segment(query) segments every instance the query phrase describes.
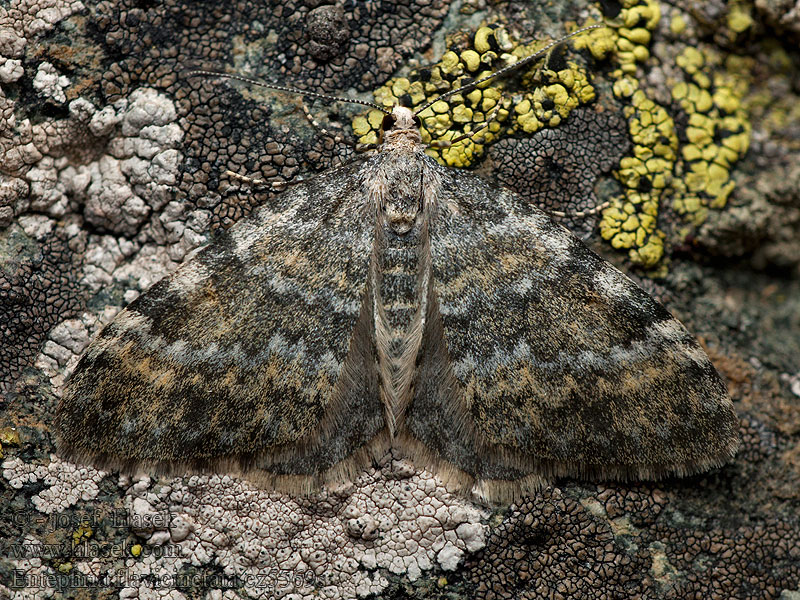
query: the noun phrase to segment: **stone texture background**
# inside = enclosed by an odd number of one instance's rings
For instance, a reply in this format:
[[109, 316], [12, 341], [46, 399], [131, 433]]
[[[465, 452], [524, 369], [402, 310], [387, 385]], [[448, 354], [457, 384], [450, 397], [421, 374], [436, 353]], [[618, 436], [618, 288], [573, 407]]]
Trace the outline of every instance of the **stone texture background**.
[[[0, 445], [3, 455], [0, 482], [0, 598], [348, 598], [373, 594], [388, 598], [800, 598], [800, 117], [799, 113], [800, 8], [790, 2], [589, 2], [573, 0], [550, 3], [425, 0], [327, 3], [97, 2], [22, 0], [0, 5]], [[632, 274], [697, 334], [726, 380], [741, 418], [742, 447], [734, 463], [707, 475], [646, 484], [563, 481], [514, 506], [490, 509], [451, 495], [429, 474], [392, 459], [344, 487], [312, 499], [272, 495], [225, 477], [187, 477], [170, 481], [132, 480], [63, 462], [53, 455], [52, 420], [62, 382], [93, 334], [122, 307], [214, 234], [271, 197], [272, 191], [250, 188], [224, 175], [226, 170], [283, 183], [344, 161], [352, 150], [322, 135], [304, 120], [298, 99], [212, 80], [188, 80], [180, 75], [190, 66], [233, 71], [311, 90], [368, 96], [396, 76], [414, 78], [414, 68], [439, 62], [447, 46], [468, 47], [475, 28], [486, 22], [502, 23], [517, 40], [551, 39], [604, 14], [625, 35], [566, 53], [589, 71], [597, 96], [583, 111], [602, 109], [603, 123], [627, 123], [630, 135], [623, 152], [646, 153], [647, 143], [634, 130], [662, 108], [673, 122], [676, 147], [712, 152], [725, 146], [725, 135], [701, 135], [713, 115], [675, 90], [684, 77], [703, 91], [703, 74], [735, 126], [748, 130], [749, 146], [713, 183], [735, 183], [722, 205], [690, 189], [702, 157], [676, 159], [670, 175], [681, 183], [660, 198], [649, 237], [664, 243], [660, 259], [648, 264], [636, 245], [623, 254], [603, 240], [609, 222], [571, 223], [603, 255]], [[632, 180], [607, 158], [610, 137], [575, 127], [576, 119], [595, 118], [585, 111], [527, 137], [518, 130], [473, 163], [551, 210], [580, 208], [573, 195], [620, 203], [620, 198], [653, 193], [638, 180], [656, 181], [659, 165]], [[355, 111], [315, 104], [315, 115], [326, 127], [347, 130]], [[639, 105], [623, 92], [633, 77], [647, 96]], [[661, 19], [644, 24], [657, 8]]]

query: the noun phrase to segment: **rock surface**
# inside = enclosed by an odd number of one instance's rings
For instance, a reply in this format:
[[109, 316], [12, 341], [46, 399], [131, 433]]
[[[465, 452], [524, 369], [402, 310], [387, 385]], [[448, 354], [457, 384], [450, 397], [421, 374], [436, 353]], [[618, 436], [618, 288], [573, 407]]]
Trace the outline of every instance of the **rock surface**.
[[[800, 245], [800, 141], [798, 12], [791, 2], [603, 2], [617, 33], [565, 54], [590, 74], [595, 98], [561, 124], [547, 98], [519, 117], [549, 119], [531, 138], [521, 129], [473, 161], [500, 161], [499, 178], [553, 210], [584, 210], [586, 193], [619, 209], [580, 233], [610, 260], [632, 273], [700, 338], [728, 385], [740, 417], [743, 443], [734, 463], [709, 474], [654, 483], [554, 482], [554, 486], [509, 507], [484, 508], [449, 492], [431, 474], [388, 462], [321, 496], [298, 498], [266, 492], [231, 477], [127, 478], [62, 461], [53, 454], [52, 417], [63, 382], [92, 336], [124, 306], [214, 235], [272, 197], [271, 188], [251, 188], [224, 174], [229, 171], [281, 184], [331, 166], [353, 153], [311, 127], [298, 109], [300, 99], [214, 80], [181, 77], [187, 67], [234, 71], [305, 89], [342, 94], [377, 91], [405, 66], [417, 68], [446, 60], [445, 38], [469, 66], [481, 57], [476, 27], [491, 20], [516, 24], [521, 41], [562, 36], [569, 21], [582, 25], [602, 14], [589, 2], [450, 3], [446, 0], [328, 4], [317, 2], [177, 2], [18, 0], [0, 8], [0, 476], [0, 527], [8, 543], [0, 557], [0, 598], [156, 598], [491, 598], [762, 598], [787, 600], [800, 594]], [[564, 137], [588, 110], [628, 126], [619, 149], [629, 161], [608, 165], [609, 139], [589, 126], [582, 136]], [[356, 113], [316, 104], [314, 116], [330, 130]], [[653, 119], [671, 123], [663, 139], [650, 135]], [[531, 181], [531, 169], [556, 165], [556, 173]], [[645, 228], [647, 241], [637, 245], [637, 227]], [[733, 144], [746, 131], [747, 149]], [[510, 82], [508, 97], [523, 93]]]

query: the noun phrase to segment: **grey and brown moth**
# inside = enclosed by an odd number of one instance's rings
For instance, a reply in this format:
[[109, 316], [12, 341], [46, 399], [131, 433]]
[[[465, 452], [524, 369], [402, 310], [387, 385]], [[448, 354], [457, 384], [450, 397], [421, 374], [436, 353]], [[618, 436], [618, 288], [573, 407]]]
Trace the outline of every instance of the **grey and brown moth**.
[[180, 474], [189, 471], [233, 471], [266, 486], [305, 492], [347, 478], [391, 450], [440, 475], [452, 487], [495, 501], [537, 489], [555, 477], [649, 479], [700, 472], [730, 460], [738, 446], [737, 419], [723, 381], [693, 336], [659, 303], [551, 218], [510, 191], [489, 184], [473, 174], [442, 167], [425, 154], [415, 114], [397, 106], [386, 116], [380, 151], [292, 187], [236, 225], [130, 304], [91, 344], [72, 375], [58, 410], [58, 445], [63, 456], [108, 467]]

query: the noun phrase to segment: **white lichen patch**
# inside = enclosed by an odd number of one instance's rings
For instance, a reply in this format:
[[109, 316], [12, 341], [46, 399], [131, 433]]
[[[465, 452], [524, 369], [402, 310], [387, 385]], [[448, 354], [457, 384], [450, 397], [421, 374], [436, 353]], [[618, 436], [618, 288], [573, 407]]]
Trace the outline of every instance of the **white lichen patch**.
[[98, 485], [107, 473], [93, 468], [64, 461], [51, 453], [49, 465], [26, 463], [17, 457], [11, 457], [2, 462], [2, 474], [11, 488], [20, 489], [27, 484], [41, 482], [46, 488], [33, 496], [31, 500], [37, 511], [47, 514], [62, 511], [80, 501], [88, 501], [96, 498], [99, 490]]
[[64, 384], [64, 373], [72, 371], [76, 365], [80, 356], [88, 345], [92, 331], [96, 330], [97, 318], [85, 312], [80, 318], [74, 318], [65, 320], [52, 329], [35, 363], [36, 367], [41, 370], [51, 378], [51, 384], [57, 391], [61, 390]]
[[24, 73], [21, 60], [17, 59], [8, 58], [0, 56], [0, 82], [5, 83], [11, 83], [21, 78]]
[[53, 220], [43, 215], [26, 215], [18, 219], [19, 225], [27, 236], [36, 240], [41, 241], [47, 238], [50, 234], [55, 224]]
[[[147, 558], [130, 565], [139, 575], [165, 579], [188, 566], [218, 570], [239, 583], [237, 590], [251, 598], [354, 598], [379, 593], [388, 586], [388, 574], [401, 575], [413, 581], [435, 567], [454, 570], [467, 554], [484, 547], [487, 514], [459, 497], [449, 494], [433, 474], [390, 467], [367, 471], [352, 484], [307, 497], [296, 497], [259, 490], [245, 481], [225, 476], [196, 476], [174, 479], [167, 485], [154, 485], [147, 477], [134, 483], [123, 477], [120, 484], [126, 489], [126, 504], [131, 531], [144, 539]], [[132, 588], [126, 597], [139, 597]]]
[[68, 160], [65, 156], [57, 159], [45, 156], [32, 168], [28, 170], [26, 177], [30, 185], [30, 210], [40, 213], [46, 213], [55, 217], [61, 217], [68, 211], [68, 198], [62, 185], [59, 185], [58, 175], [60, 171], [68, 165]]
[[5, 177], [0, 183], [0, 228], [8, 227], [11, 223], [15, 214], [20, 214], [26, 210], [29, 203], [29, 185], [25, 180], [13, 177]]
[[182, 155], [179, 149], [183, 138], [173, 102], [166, 96], [150, 88], [141, 88], [132, 92], [130, 96], [100, 110], [88, 110], [87, 130], [95, 135], [113, 135], [107, 145], [107, 153], [84, 165], [66, 168], [62, 175], [67, 191], [83, 205], [83, 215], [89, 223], [118, 234], [135, 235], [153, 211], [159, 211], [171, 198], [172, 190], [176, 182]]
[[[183, 135], [172, 99], [150, 88], [140, 88], [111, 105], [99, 109], [86, 99], [79, 98], [69, 102], [69, 117], [58, 120], [45, 120], [34, 124], [29, 119], [14, 119], [14, 102], [0, 97], [0, 110], [9, 115], [0, 131], [0, 155], [6, 171], [30, 182], [30, 190], [7, 189], [4, 195], [14, 195], [4, 205], [13, 210], [12, 217], [30, 210], [60, 218], [76, 207], [88, 222], [112, 233], [133, 237], [172, 199], [182, 158]], [[67, 79], [56, 75], [50, 63], [41, 63], [34, 84], [37, 90], [59, 102], [66, 100], [63, 90], [68, 83]], [[176, 254], [181, 256], [197, 244], [195, 232], [191, 232], [188, 239], [175, 242], [180, 249]], [[85, 156], [85, 162], [67, 160], [66, 149]], [[157, 224], [151, 227], [159, 232], [164, 226]]]
[[[153, 89], [141, 88], [113, 104], [99, 109], [86, 99], [79, 98], [69, 102], [69, 118], [32, 123], [29, 119], [16, 120], [13, 102], [0, 95], [0, 112], [9, 118], [0, 119], [0, 158], [6, 171], [19, 177], [5, 181], [0, 188], [0, 222], [7, 223], [29, 211], [61, 219], [78, 210], [89, 223], [118, 237], [135, 238], [167, 246], [167, 252], [173, 261], [180, 261], [186, 254], [204, 243], [210, 217], [205, 210], [189, 214], [173, 198], [182, 156], [183, 135], [172, 100]], [[60, 100], [56, 88], [65, 81], [45, 85], [50, 68], [42, 62], [38, 89]], [[87, 279], [90, 288], [108, 284], [108, 278], [95, 278], [88, 272]], [[64, 155], [68, 151], [84, 155], [84, 162], [70, 160]], [[138, 247], [120, 250], [128, 258]]]
[[33, 87], [42, 95], [53, 100], [58, 103], [62, 103], [66, 102], [66, 95], [63, 90], [71, 84], [69, 78], [64, 75], [59, 73], [51, 63], [47, 62], [43, 62], [39, 66], [36, 74], [33, 80]]
[[0, 7], [0, 55], [7, 57], [19, 58], [22, 54], [26, 45], [35, 39], [51, 30], [55, 24], [75, 13], [85, 9], [83, 3], [77, 0], [17, 0], [11, 4], [12, 11], [4, 7]]
[[41, 600], [54, 597], [56, 592], [52, 585], [55, 572], [43, 559], [47, 554], [42, 542], [30, 533], [22, 538], [21, 543], [16, 545], [17, 549], [24, 549], [25, 557], [8, 557], [13, 574], [11, 579], [3, 582], [9, 584], [11, 588], [0, 587], [0, 598], [14, 600]]

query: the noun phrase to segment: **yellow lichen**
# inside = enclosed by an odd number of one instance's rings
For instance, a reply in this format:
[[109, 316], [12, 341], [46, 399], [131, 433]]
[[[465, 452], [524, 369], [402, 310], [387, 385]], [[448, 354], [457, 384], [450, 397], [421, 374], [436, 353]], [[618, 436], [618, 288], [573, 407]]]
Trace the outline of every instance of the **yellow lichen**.
[[20, 438], [18, 430], [12, 427], [4, 427], [0, 432], [0, 443], [4, 446], [20, 446]]
[[687, 26], [685, 19], [679, 14], [675, 14], [671, 19], [670, 24], [670, 29], [671, 33], [675, 35], [679, 35], [685, 31]]
[[93, 536], [93, 531], [91, 527], [86, 523], [82, 523], [72, 534], [73, 545], [77, 545], [83, 541], [87, 540]]
[[462, 104], [454, 107], [452, 112], [452, 116], [453, 122], [458, 123], [467, 123], [472, 121], [475, 113], [472, 109]]
[[468, 49], [461, 53], [461, 61], [466, 67], [468, 71], [473, 72], [479, 68], [481, 64], [481, 58], [479, 54], [474, 50], [470, 50]]
[[439, 66], [442, 71], [447, 74], [454, 74], [456, 75], [460, 74], [461, 67], [459, 57], [454, 51], [448, 51], [443, 55]]
[[651, 235], [641, 240], [637, 248], [630, 250], [630, 257], [632, 261], [646, 268], [653, 268], [659, 263], [663, 255], [664, 249], [664, 236], [663, 232], [657, 231], [655, 235]]
[[370, 132], [370, 125], [368, 121], [364, 116], [358, 116], [353, 119], [352, 124], [353, 130], [357, 136], [363, 136]]
[[612, 89], [616, 97], [628, 103], [624, 110], [633, 146], [631, 155], [623, 158], [615, 175], [623, 186], [623, 195], [615, 199], [610, 207], [603, 212], [600, 224], [601, 236], [618, 249], [626, 249], [632, 261], [650, 269], [660, 261], [663, 253], [663, 235], [656, 229], [658, 210], [662, 193], [671, 180], [677, 153], [678, 143], [673, 120], [665, 108], [649, 97], [633, 74], [636, 70], [636, 63], [646, 59], [650, 55], [646, 45], [650, 40], [649, 32], [657, 25], [660, 12], [657, 6], [647, 3], [632, 5], [625, 8], [633, 13], [620, 14], [624, 23], [640, 24], [629, 15], [647, 15], [647, 35], [632, 29], [619, 28], [618, 33], [625, 40], [616, 44], [622, 50], [614, 55], [620, 67], [611, 74], [615, 79]]
[[727, 15], [727, 24], [729, 29], [736, 34], [744, 32], [752, 26], [754, 21], [751, 15], [749, 6], [742, 2], [733, 2]]
[[[507, 84], [504, 80], [489, 80], [470, 90], [438, 101], [419, 115], [422, 123], [421, 132], [424, 141], [435, 145], [427, 152], [441, 163], [451, 166], [468, 166], [482, 153], [484, 146], [506, 135], [521, 131], [532, 133], [544, 127], [556, 127], [576, 107], [592, 101], [596, 96], [585, 69], [568, 60], [566, 68], [556, 71], [547, 68], [547, 56], [541, 62], [521, 74], [523, 83], [532, 89], [512, 99], [511, 94], [504, 96], [502, 91]], [[376, 103], [389, 108], [402, 98], [409, 99], [417, 109], [447, 91], [467, 83], [466, 77], [477, 80], [542, 49], [549, 42], [541, 41], [526, 45], [514, 45], [503, 27], [482, 26], [474, 34], [471, 47], [445, 51], [439, 63], [429, 68], [427, 77], [394, 78], [374, 92]], [[361, 143], [375, 143], [384, 115], [378, 111], [372, 111], [365, 116], [354, 117], [352, 126]], [[488, 125], [473, 138], [446, 148], [447, 141], [477, 129], [488, 121]], [[640, 40], [643, 34], [633, 27], [628, 35]]]
[[[631, 155], [621, 160], [616, 176], [623, 186], [623, 193], [603, 214], [600, 226], [602, 236], [616, 248], [628, 249], [630, 260], [649, 267], [657, 264], [663, 251], [663, 235], [656, 228], [659, 205], [665, 192], [672, 197], [675, 209], [693, 223], [699, 223], [706, 218], [709, 208], [722, 208], [734, 187], [729, 168], [748, 150], [750, 128], [742, 102], [743, 95], [747, 93], [752, 63], [748, 57], [730, 56], [725, 60], [703, 48], [687, 47], [674, 60], [685, 75], [685, 79], [674, 83], [671, 90], [673, 99], [685, 113], [685, 143], [679, 145], [674, 121], [665, 107], [655, 102], [639, 84], [635, 76], [637, 64], [649, 56], [648, 41], [660, 14], [656, 3], [626, 0], [617, 20], [622, 26], [585, 39], [580, 42], [597, 56], [607, 56], [611, 44], [615, 51], [611, 58], [619, 67], [612, 72], [614, 96], [627, 104], [624, 110], [633, 144]], [[728, 25], [734, 32], [746, 27], [747, 7], [737, 0], [731, 6]], [[683, 16], [677, 9], [671, 14], [670, 29], [677, 36], [688, 27]]]
[[493, 31], [490, 27], [481, 27], [476, 32], [474, 38], [474, 45], [475, 51], [479, 54], [483, 54], [491, 50], [491, 46], [490, 37]]
[[[618, 37], [612, 28], [606, 27], [589, 31], [587, 34], [575, 40], [575, 47], [581, 49], [585, 48], [589, 50], [595, 59], [602, 60], [615, 50], [616, 44]], [[597, 24], [592, 19], [586, 25]]]
[[[748, 89], [748, 80], [741, 74], [748, 72], [752, 64], [746, 57], [731, 56], [724, 60], [714, 51], [688, 47], [677, 57], [676, 62], [693, 81], [676, 83], [671, 94], [687, 115], [686, 136], [689, 142], [681, 150], [683, 179], [674, 186], [675, 194], [674, 208], [692, 223], [699, 224], [705, 220], [709, 208], [723, 208], [735, 185], [730, 178], [730, 167], [741, 158], [749, 144], [750, 125], [741, 99]], [[698, 77], [700, 67], [712, 73], [711, 77], [706, 73]]]

